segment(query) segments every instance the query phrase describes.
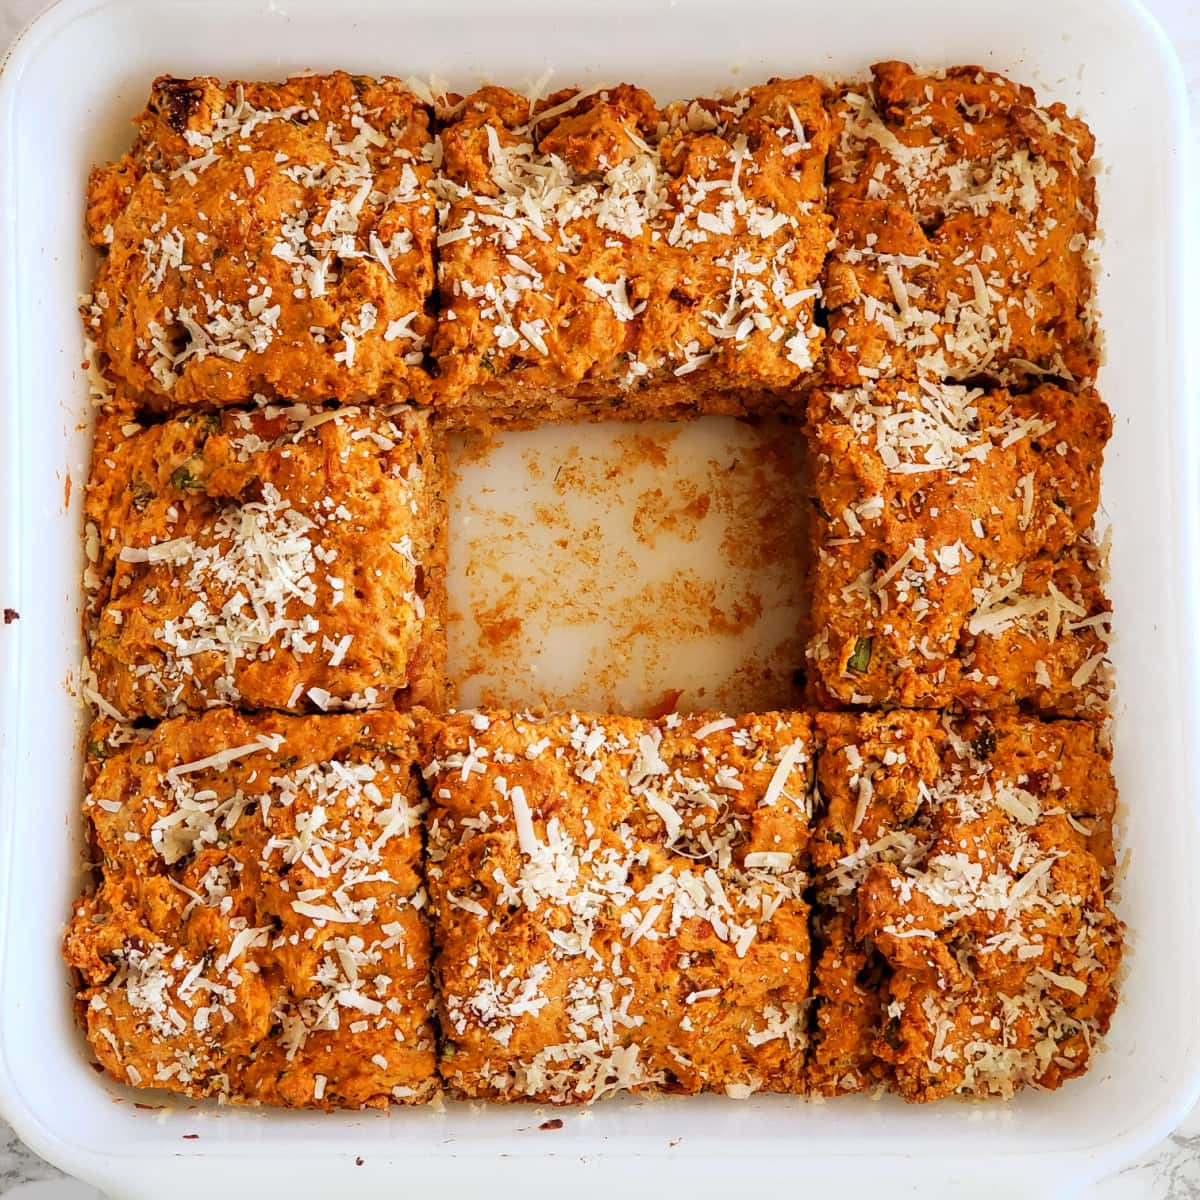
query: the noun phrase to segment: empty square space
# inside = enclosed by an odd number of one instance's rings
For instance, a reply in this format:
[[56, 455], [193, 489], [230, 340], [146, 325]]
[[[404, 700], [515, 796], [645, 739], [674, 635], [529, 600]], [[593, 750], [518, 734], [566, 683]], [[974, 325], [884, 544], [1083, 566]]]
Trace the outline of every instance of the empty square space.
[[802, 699], [803, 621], [806, 615], [805, 480], [801, 429], [787, 420], [706, 417], [684, 423], [556, 425], [451, 441], [448, 653], [452, 703], [465, 707], [579, 709], [639, 715], [675, 710], [744, 712], [796, 707]]

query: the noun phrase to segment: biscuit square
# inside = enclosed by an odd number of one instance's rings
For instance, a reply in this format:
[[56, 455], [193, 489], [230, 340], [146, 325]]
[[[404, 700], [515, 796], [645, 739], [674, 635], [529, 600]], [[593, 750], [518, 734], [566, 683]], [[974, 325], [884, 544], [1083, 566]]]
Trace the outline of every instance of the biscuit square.
[[591, 1101], [619, 1091], [723, 1091], [738, 1098], [759, 1091], [803, 1091], [809, 978], [807, 855], [812, 767], [810, 721], [806, 714], [771, 713], [737, 718], [701, 715], [650, 721], [625, 717], [464, 712], [447, 717], [433, 733], [425, 775], [432, 797], [427, 855], [443, 1045], [440, 1071], [450, 1088], [465, 1096], [564, 1102]]
[[433, 150], [429, 111], [398, 81], [337, 73], [272, 83], [222, 83], [209, 77], [156, 80], [131, 153], [90, 176], [87, 233], [102, 256], [85, 317], [104, 369], [142, 408], [164, 411], [247, 403], [257, 395], [307, 401], [369, 397], [391, 402], [425, 396], [428, 385], [425, 357], [433, 327], [435, 204], [429, 188]]
[[99, 872], [96, 890], [78, 902], [66, 936], [65, 956], [80, 978], [78, 1001], [89, 1041], [106, 1072], [123, 1083], [233, 1101], [316, 1108], [379, 1106], [427, 1100], [437, 1088], [425, 895], [421, 875], [422, 815], [413, 720], [397, 712], [298, 717], [220, 711], [168, 721], [134, 742], [116, 746], [101, 734], [92, 740], [102, 750], [84, 807]]
[[680, 102], [660, 109], [645, 91], [628, 85], [592, 92], [562, 91], [537, 103], [502, 88], [487, 87], [459, 101], [441, 134], [438, 270], [441, 311], [433, 350], [440, 374], [438, 402], [448, 414], [518, 423], [591, 416], [650, 419], [698, 411], [740, 414], [787, 403], [778, 393], [808, 377], [819, 354], [822, 334], [812, 315], [831, 225], [824, 209], [824, 165], [831, 131], [821, 83], [810, 78], [773, 81], [726, 97]]
[[832, 107], [838, 130], [829, 158], [830, 203], [835, 225], [835, 249], [826, 267], [824, 300], [829, 311], [825, 369], [830, 382], [839, 385], [919, 373], [935, 378], [1017, 384], [1047, 375], [1084, 382], [1094, 377], [1098, 361], [1092, 279], [1096, 210], [1092, 162], [1094, 140], [1086, 125], [1057, 104], [1040, 108], [1032, 91], [975, 66], [922, 75], [901, 62], [874, 65], [869, 87], [849, 86]]
[[815, 994], [819, 1017], [810, 1073], [814, 1090], [837, 1093], [883, 1080], [909, 1100], [928, 1101], [951, 1095], [1008, 1096], [1021, 1087], [1055, 1088], [1087, 1069], [1093, 1044], [1106, 1033], [1115, 1002], [1123, 929], [1109, 902], [1113, 879], [1112, 824], [1116, 793], [1101, 730], [1089, 722], [1043, 722], [1011, 714], [954, 716], [932, 713], [896, 712], [861, 714], [817, 714], [819, 814], [811, 842], [819, 914]]
[[1094, 390], [1073, 394], [1047, 383], [1026, 394], [938, 383], [889, 380], [844, 390], [816, 390], [809, 401], [810, 459], [812, 474], [811, 635], [807, 649], [813, 698], [819, 706], [1002, 708], [1019, 704], [1052, 715], [1102, 715], [1110, 693], [1107, 641], [1111, 610], [1103, 592], [1104, 554], [1088, 535], [1097, 505], [1101, 459], [1111, 428], [1110, 414]]
[[442, 451], [425, 412], [406, 408], [267, 407], [183, 416], [144, 427], [116, 410], [101, 416], [86, 497], [90, 667], [89, 695], [114, 719], [158, 718], [221, 705], [301, 711], [332, 710], [438, 702], [444, 673], [445, 484]]

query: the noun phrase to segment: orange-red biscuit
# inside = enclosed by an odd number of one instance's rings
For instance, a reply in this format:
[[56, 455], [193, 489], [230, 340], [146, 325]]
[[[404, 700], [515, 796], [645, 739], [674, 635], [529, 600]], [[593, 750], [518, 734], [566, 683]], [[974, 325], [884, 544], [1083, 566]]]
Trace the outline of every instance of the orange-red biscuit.
[[825, 273], [825, 301], [830, 314], [824, 367], [829, 381], [843, 386], [874, 378], [921, 373], [934, 378], [1020, 382], [1048, 375], [1084, 382], [1094, 376], [1099, 357], [1092, 305], [1092, 242], [1096, 226], [1091, 132], [1059, 104], [1040, 108], [1032, 91], [974, 66], [920, 76], [902, 62], [876, 64], [868, 87], [848, 86], [832, 107], [838, 131], [829, 158], [829, 191], [837, 241]]
[[1112, 419], [1094, 390], [1073, 394], [1048, 384], [1024, 394], [968, 388], [962, 385], [889, 380], [844, 390], [816, 390], [809, 408], [812, 477], [811, 634], [807, 650], [814, 701], [822, 706], [1002, 708], [1021, 704], [1052, 715], [1101, 715], [1110, 694], [1107, 642], [1110, 608], [1103, 592], [1103, 553], [1088, 536], [1098, 501], [1100, 466]]
[[814, 718], [819, 742], [818, 791], [822, 810], [811, 841], [819, 913], [814, 993], [819, 1012], [809, 1076], [814, 1090], [834, 1093], [885, 1082], [909, 1100], [929, 1101], [950, 1095], [1007, 1096], [1024, 1085], [1050, 1089], [1087, 1070], [1094, 1042], [1106, 1032], [1114, 1007], [1124, 928], [1108, 904], [1113, 878], [1112, 831], [1115, 789], [1096, 725], [1067, 721], [1045, 723], [1013, 715], [953, 717], [935, 713], [894, 712], [863, 714], [819, 714]]
[[808, 907], [804, 897], [812, 765], [810, 719], [804, 714], [669, 717], [658, 721], [568, 713], [539, 717], [484, 712], [451, 715], [434, 732], [425, 773], [433, 802], [427, 852], [443, 1045], [440, 1071], [450, 1088], [465, 1096], [562, 1102], [591, 1101], [618, 1091], [723, 1091], [730, 1095], [803, 1090], [809, 976]]
[[98, 863], [98, 887], [78, 902], [65, 939], [65, 959], [80, 975], [79, 1008], [88, 1038], [105, 1071], [124, 1083], [240, 1102], [319, 1108], [379, 1106], [425, 1100], [437, 1089], [428, 934], [420, 912], [426, 900], [420, 875], [422, 802], [416, 774], [414, 725], [406, 714], [375, 713], [303, 718], [221, 711], [161, 723], [147, 738], [108, 754], [95, 776], [84, 808]]
[[432, 331], [434, 201], [429, 189], [433, 151], [429, 112], [397, 79], [374, 80], [341, 72], [271, 84], [163, 77], [156, 81], [131, 153], [90, 176], [87, 233], [102, 256], [85, 316], [103, 368], [142, 407], [163, 411], [246, 403], [257, 394], [308, 401], [367, 397], [391, 401], [425, 396], [429, 380], [423, 362]]
[[268, 407], [180, 417], [143, 427], [116, 412], [100, 418], [86, 498], [91, 686], [110, 717], [157, 718], [221, 704], [302, 712], [439, 702], [444, 671], [445, 466], [425, 412], [407, 408]]
[[440, 374], [438, 404], [457, 419], [523, 422], [596, 415], [643, 419], [696, 411], [741, 412], [786, 405], [784, 392], [806, 378], [819, 354], [821, 331], [812, 319], [818, 281], [829, 238], [823, 176], [830, 126], [821, 83], [805, 78], [773, 81], [727, 97], [681, 102], [660, 110], [646, 91], [627, 85], [596, 92], [562, 91], [536, 104], [503, 88], [487, 87], [463, 99], [441, 134], [439, 261], [440, 316], [433, 350]]

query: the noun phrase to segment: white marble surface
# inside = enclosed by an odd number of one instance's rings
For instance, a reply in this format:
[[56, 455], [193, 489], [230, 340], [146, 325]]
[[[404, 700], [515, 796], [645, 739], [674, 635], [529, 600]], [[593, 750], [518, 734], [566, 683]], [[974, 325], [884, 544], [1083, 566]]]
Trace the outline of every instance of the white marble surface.
[[13, 1131], [0, 1120], [0, 1195], [8, 1194], [21, 1183], [49, 1179], [58, 1176], [59, 1172], [26, 1148]]
[[[1177, 1132], [1140, 1161], [1092, 1189], [1092, 1200], [1200, 1200], [1200, 1105], [1183, 1123]], [[1163, 25], [1180, 54], [1188, 84], [1192, 124], [1193, 211], [1200, 186], [1200, 0], [1142, 0]], [[58, 1178], [61, 1174], [26, 1148], [7, 1125], [0, 1121], [0, 1195], [13, 1195], [18, 1188], [24, 1200], [27, 1185], [30, 1200], [35, 1193], [44, 1200], [88, 1200], [96, 1194], [90, 1189], [49, 1189], [44, 1182]], [[45, 6], [44, 0], [0, 0], [0, 49], [7, 45], [24, 24]], [[1195, 241], [1200, 244], [1199, 225]]]

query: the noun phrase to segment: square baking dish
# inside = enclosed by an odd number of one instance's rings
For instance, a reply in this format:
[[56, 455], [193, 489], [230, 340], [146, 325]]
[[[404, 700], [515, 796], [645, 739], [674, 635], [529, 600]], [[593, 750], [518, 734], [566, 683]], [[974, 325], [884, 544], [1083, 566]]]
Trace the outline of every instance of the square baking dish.
[[[1184, 98], [1179, 68], [1161, 33], [1133, 0], [1033, 0], [951, 7], [939, 0], [760, 1], [736, 7], [714, 0], [611, 0], [603, 6], [547, 0], [317, 3], [312, 0], [61, 0], [10, 51], [0, 85], [0, 601], [20, 616], [0, 629], [0, 1110], [36, 1152], [119, 1197], [318, 1194], [393, 1195], [402, 1188], [588, 1195], [669, 1187], [708, 1197], [765, 1186], [1008, 1196], [1070, 1194], [1162, 1138], [1200, 1093], [1200, 891], [1197, 887], [1197, 437], [1186, 382], [1184, 260]], [[80, 664], [80, 501], [90, 429], [76, 296], [88, 288], [92, 262], [81, 232], [87, 168], [122, 151], [151, 79], [162, 72], [272, 78], [305, 68], [441, 77], [462, 88], [485, 78], [522, 86], [553, 66], [555, 83], [639, 81], [664, 99], [787, 73], [859, 73], [882, 57], [928, 64], [978, 63], [1035, 85], [1043, 101], [1062, 100], [1091, 122], [1105, 166], [1098, 183], [1104, 233], [1099, 290], [1109, 354], [1099, 385], [1116, 419], [1105, 467], [1104, 509], [1111, 520], [1118, 696], [1114, 765], [1125, 803], [1123, 845], [1131, 852], [1120, 908], [1131, 929], [1128, 982], [1105, 1049], [1088, 1075], [1053, 1094], [1027, 1094], [1008, 1104], [912, 1106], [857, 1097], [817, 1105], [794, 1098], [627, 1100], [556, 1114], [522, 1106], [328, 1115], [208, 1107], [180, 1102], [149, 1111], [91, 1069], [73, 1019], [58, 939], [78, 882], [79, 739], [85, 714], [71, 691]]]

